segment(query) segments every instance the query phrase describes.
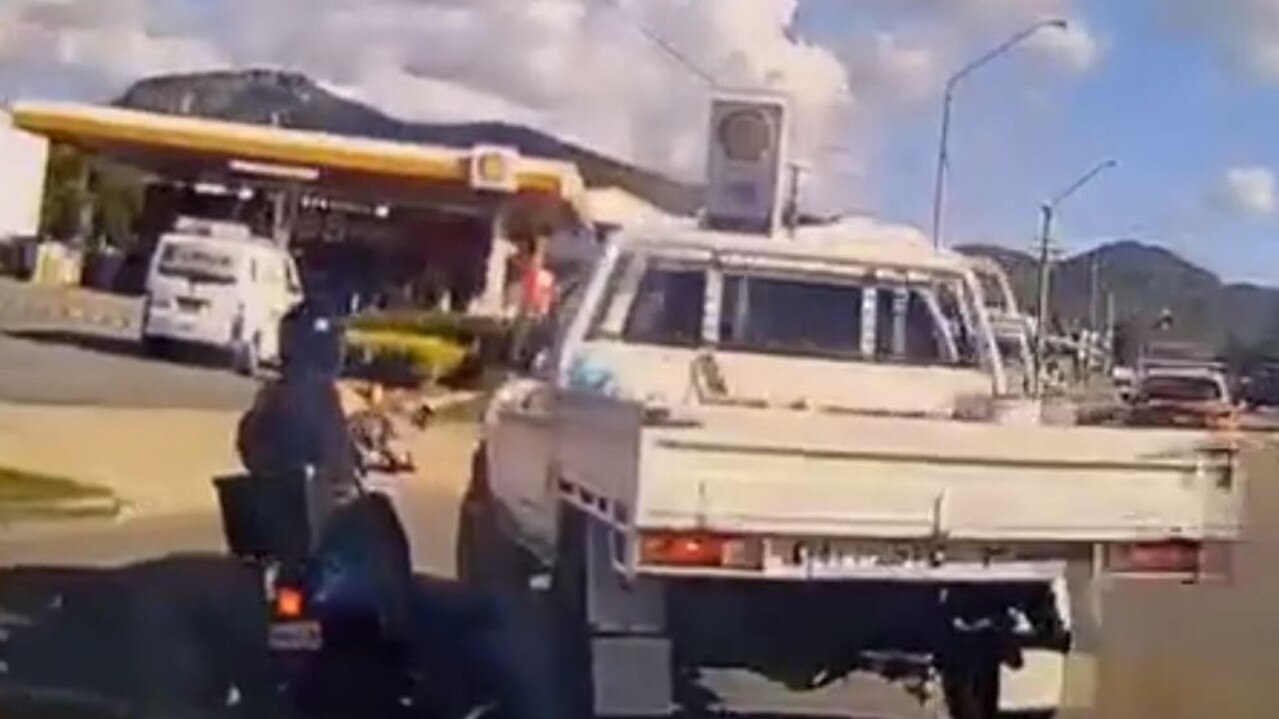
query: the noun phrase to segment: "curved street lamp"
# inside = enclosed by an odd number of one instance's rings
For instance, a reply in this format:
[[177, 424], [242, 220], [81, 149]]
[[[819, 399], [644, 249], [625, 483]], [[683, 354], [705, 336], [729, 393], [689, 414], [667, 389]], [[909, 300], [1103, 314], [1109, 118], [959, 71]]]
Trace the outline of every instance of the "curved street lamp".
[[1049, 201], [1041, 205], [1041, 227], [1039, 251], [1038, 299], [1035, 334], [1034, 379], [1036, 394], [1040, 394], [1042, 390], [1044, 360], [1046, 345], [1049, 308], [1051, 271], [1049, 254], [1050, 250], [1052, 223], [1058, 206], [1103, 171], [1116, 167], [1119, 163], [1113, 159], [1107, 159], [1100, 162]]
[[1067, 29], [1068, 25], [1066, 19], [1054, 18], [1040, 21], [1022, 30], [991, 50], [962, 67], [947, 80], [944, 93], [933, 206], [932, 231], [933, 243], [935, 247], [940, 246], [943, 207], [945, 190], [945, 179], [948, 162], [948, 139], [953, 96], [958, 83], [964, 78], [982, 66], [1009, 51], [1040, 31], [1049, 27], [1061, 30]]

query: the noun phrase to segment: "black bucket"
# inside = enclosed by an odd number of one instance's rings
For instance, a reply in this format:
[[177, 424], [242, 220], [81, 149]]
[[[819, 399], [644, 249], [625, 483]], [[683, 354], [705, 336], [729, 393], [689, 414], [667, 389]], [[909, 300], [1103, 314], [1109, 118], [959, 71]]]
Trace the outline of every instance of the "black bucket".
[[258, 560], [269, 558], [286, 560], [307, 557], [312, 543], [312, 530], [308, 516], [307, 479], [301, 473], [291, 476], [265, 477], [238, 475], [214, 479], [220, 507], [224, 537], [230, 552], [239, 558]]

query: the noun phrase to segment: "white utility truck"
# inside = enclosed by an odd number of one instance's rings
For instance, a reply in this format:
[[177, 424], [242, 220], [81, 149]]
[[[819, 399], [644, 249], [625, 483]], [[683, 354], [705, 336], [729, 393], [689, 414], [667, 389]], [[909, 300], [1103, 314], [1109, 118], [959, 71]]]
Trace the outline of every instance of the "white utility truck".
[[[1123, 575], [1192, 581], [1223, 576], [1240, 529], [1243, 486], [1231, 438], [1210, 433], [1043, 425], [1012, 400], [979, 282], [967, 257], [935, 249], [915, 231], [861, 220], [797, 228], [785, 234], [725, 228], [705, 219], [625, 228], [609, 244], [589, 280], [560, 300], [553, 341], [528, 372], [501, 387], [488, 407], [460, 522], [457, 564], [463, 579], [529, 595], [554, 618], [550, 661], [560, 670], [570, 716], [666, 715], [678, 711], [771, 711], [860, 671], [901, 678], [917, 691], [933, 688], [956, 719], [989, 719], [1007, 712], [1051, 714], [1062, 701], [1063, 673], [1085, 588], [1100, 577]], [[729, 696], [716, 682], [743, 673], [761, 677], [778, 696]]]

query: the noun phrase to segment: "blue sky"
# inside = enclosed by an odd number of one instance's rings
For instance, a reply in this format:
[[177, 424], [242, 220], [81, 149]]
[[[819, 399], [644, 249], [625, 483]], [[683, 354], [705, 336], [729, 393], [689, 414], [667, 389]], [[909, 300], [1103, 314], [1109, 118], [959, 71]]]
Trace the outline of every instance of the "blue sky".
[[424, 120], [501, 119], [533, 125], [624, 158], [695, 180], [703, 169], [706, 90], [687, 69], [654, 47], [653, 36], [680, 50], [688, 61], [738, 83], [780, 79], [804, 122], [804, 153], [817, 164], [813, 203], [873, 212], [928, 228], [942, 83], [954, 68], [1039, 18], [1056, 15], [1070, 19], [1072, 31], [1049, 37], [1046, 32], [964, 80], [955, 103], [946, 237], [955, 242], [992, 242], [1025, 249], [1033, 243], [1039, 204], [1105, 157], [1120, 162], [1059, 209], [1058, 244], [1071, 253], [1120, 236], [1160, 243], [1229, 278], [1279, 284], [1279, 199], [1273, 172], [1279, 168], [1279, 2], [1260, 0], [465, 0], [0, 0], [0, 96], [101, 101], [147, 74], [267, 65], [291, 68], [398, 116]]
[[[1149, 2], [1092, 0], [1073, 5], [1070, 18], [1085, 20], [1103, 49], [1096, 64], [1077, 77], [1065, 78], [1041, 72], [1016, 51], [981, 69], [962, 82], [955, 102], [947, 222], [950, 237], [1030, 248], [1037, 229], [1038, 205], [1104, 158], [1115, 158], [1120, 166], [1099, 176], [1060, 208], [1059, 242], [1065, 251], [1077, 251], [1109, 239], [1126, 236], [1162, 244], [1230, 278], [1279, 283], [1279, 245], [1273, 214], [1232, 211], [1211, 200], [1228, 167], [1275, 167], [1279, 160], [1279, 99], [1275, 89], [1227, 66], [1210, 41], [1181, 32]], [[878, 180], [871, 204], [887, 215], [925, 226], [929, 223], [941, 92], [900, 114], [870, 164]], [[855, 4], [829, 0], [801, 9], [801, 34], [823, 43], [838, 43], [850, 24], [866, 20]]]

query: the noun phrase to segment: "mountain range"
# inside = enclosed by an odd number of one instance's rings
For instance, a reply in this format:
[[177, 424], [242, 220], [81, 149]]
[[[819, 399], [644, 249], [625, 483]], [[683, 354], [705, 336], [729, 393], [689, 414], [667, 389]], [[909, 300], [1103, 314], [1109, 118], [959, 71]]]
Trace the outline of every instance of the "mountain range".
[[300, 73], [262, 69], [157, 76], [137, 82], [112, 104], [124, 108], [340, 134], [453, 147], [469, 147], [480, 142], [514, 146], [524, 155], [575, 162], [588, 186], [616, 186], [643, 198], [669, 213], [692, 214], [701, 204], [701, 188], [666, 177], [659, 172], [634, 166], [532, 128], [503, 122], [437, 123], [407, 122], [389, 116], [376, 109], [332, 93]]
[[[1245, 361], [1251, 356], [1279, 351], [1279, 290], [1247, 283], [1229, 283], [1163, 247], [1124, 239], [1055, 262], [1050, 282], [1052, 323], [1063, 330], [1086, 323], [1093, 314], [1104, 323], [1107, 293], [1112, 297], [1116, 324], [1136, 340], [1153, 339], [1191, 343], [1229, 358]], [[1033, 313], [1038, 304], [1038, 260], [1027, 253], [986, 244], [957, 248], [966, 253], [994, 258], [1005, 268], [1022, 307]], [[1155, 325], [1165, 311], [1171, 313], [1172, 325], [1155, 333]]]
[[[139, 81], [113, 104], [134, 109], [368, 137], [460, 147], [481, 143], [510, 144], [525, 154], [576, 162], [588, 186], [620, 186], [673, 214], [693, 214], [701, 204], [701, 189], [528, 127], [498, 121], [444, 124], [401, 121], [367, 105], [336, 95], [299, 73], [259, 69], [161, 76]], [[1106, 294], [1112, 294], [1117, 325], [1142, 337], [1165, 309], [1171, 312], [1174, 322], [1164, 333], [1165, 338], [1192, 342], [1222, 353], [1255, 353], [1279, 349], [1279, 290], [1254, 285], [1223, 282], [1219, 277], [1156, 245], [1127, 240], [1111, 243], [1057, 262], [1051, 284], [1052, 320], [1066, 329], [1086, 322], [1094, 310], [1103, 319]], [[990, 245], [971, 245], [960, 250], [995, 258], [1006, 268], [1022, 306], [1032, 312], [1036, 305], [1037, 260], [1024, 252]], [[1092, 294], [1095, 263], [1098, 292]]]

